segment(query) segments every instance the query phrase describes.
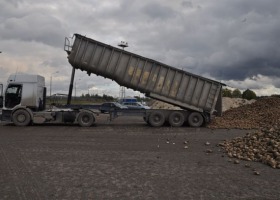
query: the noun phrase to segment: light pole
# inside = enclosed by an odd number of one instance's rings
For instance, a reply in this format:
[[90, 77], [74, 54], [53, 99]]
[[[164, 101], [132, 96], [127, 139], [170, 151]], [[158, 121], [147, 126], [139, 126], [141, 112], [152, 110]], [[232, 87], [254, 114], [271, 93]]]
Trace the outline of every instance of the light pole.
[[50, 77], [50, 98], [52, 94], [52, 75], [58, 73], [59, 73], [59, 71], [55, 71], [57, 72], [52, 73]]
[[[76, 85], [77, 81], [75, 81], [75, 98], [77, 98], [76, 93]], [[82, 79], [78, 79], [78, 81], [80, 80]]]
[[89, 85], [87, 86], [88, 92], [88, 96], [90, 99], [90, 90], [93, 90], [91, 89], [95, 86], [94, 85], [90, 86]]
[[[122, 99], [125, 98], [125, 87], [124, 86], [120, 86], [120, 90], [119, 95], [120, 97], [118, 98]], [[122, 41], [118, 44], [118, 45], [120, 48], [121, 46], [124, 51], [124, 48], [128, 47], [128, 42]]]

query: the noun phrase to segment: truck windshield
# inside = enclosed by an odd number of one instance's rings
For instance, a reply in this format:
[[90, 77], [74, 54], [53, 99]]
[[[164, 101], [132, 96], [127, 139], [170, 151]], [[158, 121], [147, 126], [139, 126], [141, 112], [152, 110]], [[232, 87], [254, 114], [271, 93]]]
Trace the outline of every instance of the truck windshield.
[[6, 91], [5, 100], [5, 107], [10, 108], [12, 108], [19, 104], [20, 104], [21, 100], [21, 95], [22, 85], [14, 84], [10, 85], [9, 85]]

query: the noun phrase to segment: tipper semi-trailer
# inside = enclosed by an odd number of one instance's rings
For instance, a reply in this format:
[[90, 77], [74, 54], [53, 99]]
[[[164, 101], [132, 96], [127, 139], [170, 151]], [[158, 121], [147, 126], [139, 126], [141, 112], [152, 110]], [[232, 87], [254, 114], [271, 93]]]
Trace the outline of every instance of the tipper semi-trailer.
[[163, 125], [166, 122], [175, 127], [181, 126], [186, 123], [193, 127], [200, 127], [205, 123], [209, 122], [214, 112], [217, 114], [221, 113], [221, 91], [223, 84], [164, 64], [138, 55], [97, 41], [78, 34], [74, 34], [74, 41], [72, 45], [69, 38], [65, 38], [65, 44], [64, 49], [68, 54], [68, 58], [69, 62], [72, 66], [72, 74], [69, 88], [68, 105], [60, 108], [54, 107], [46, 108], [46, 90], [44, 77], [37, 75], [14, 74], [8, 78], [7, 85], [5, 92], [3, 94], [3, 85], [0, 83], [0, 99], [3, 102], [1, 120], [11, 122], [19, 126], [25, 126], [31, 124], [54, 123], [76, 123], [82, 126], [90, 126], [94, 124], [96, 120], [96, 116], [101, 114], [99, 105], [70, 105], [73, 87], [73, 83], [76, 69], [86, 71], [90, 75], [91, 73], [112, 79], [122, 86], [136, 90], [146, 94], [146, 96], [181, 107], [183, 110], [152, 109], [143, 110], [137, 109], [129, 109], [109, 108], [108, 111], [110, 121], [119, 116], [142, 116], [145, 121], [152, 126], [158, 127]]
[[[117, 48], [78, 34], [73, 34], [74, 41], [71, 45], [71, 39], [65, 37], [65, 50], [68, 54], [69, 63], [73, 66], [72, 75], [72, 80], [70, 85], [73, 85], [73, 80], [76, 68], [86, 72], [90, 75], [91, 73], [105, 77], [114, 80], [120, 85], [143, 93], [147, 96], [182, 108], [182, 110], [166, 110], [162, 109], [154, 110], [146, 110], [143, 116], [146, 121], [153, 126], [162, 126], [166, 120], [173, 126], [180, 126], [187, 122], [190, 126], [197, 127], [209, 121], [214, 112], [219, 116], [221, 113], [222, 101], [221, 92], [223, 84], [220, 82], [196, 75], [174, 67], [169, 66], [160, 62]], [[70, 86], [69, 93], [70, 99], [72, 89]]]

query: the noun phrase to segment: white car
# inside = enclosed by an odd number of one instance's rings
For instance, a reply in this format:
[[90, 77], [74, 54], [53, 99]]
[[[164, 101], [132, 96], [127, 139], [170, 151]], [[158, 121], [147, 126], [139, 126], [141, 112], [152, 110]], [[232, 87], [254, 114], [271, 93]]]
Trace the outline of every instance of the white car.
[[138, 102], [124, 102], [121, 104], [125, 106], [129, 109], [150, 109], [150, 107], [148, 106], [146, 106]]

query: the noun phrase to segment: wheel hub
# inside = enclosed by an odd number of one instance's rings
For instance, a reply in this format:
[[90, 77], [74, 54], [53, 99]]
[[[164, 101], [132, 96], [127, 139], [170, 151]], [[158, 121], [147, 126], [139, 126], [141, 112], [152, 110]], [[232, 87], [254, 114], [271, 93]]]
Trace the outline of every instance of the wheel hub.
[[194, 117], [193, 120], [193, 122], [197, 123], [199, 120], [199, 118], [198, 117]]
[[17, 116], [17, 120], [20, 122], [24, 122], [26, 120], [26, 116], [23, 114], [21, 114]]
[[83, 119], [83, 120], [85, 123], [89, 122], [89, 117], [88, 116], [84, 116]]

